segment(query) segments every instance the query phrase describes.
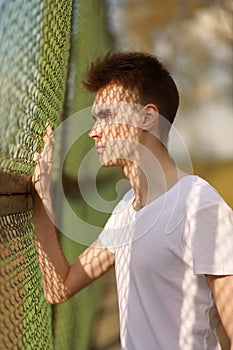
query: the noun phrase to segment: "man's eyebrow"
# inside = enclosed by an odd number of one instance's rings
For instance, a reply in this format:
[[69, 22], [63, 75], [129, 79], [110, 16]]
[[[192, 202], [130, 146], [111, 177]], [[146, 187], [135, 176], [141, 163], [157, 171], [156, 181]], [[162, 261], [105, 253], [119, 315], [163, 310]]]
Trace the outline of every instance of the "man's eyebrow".
[[106, 113], [110, 113], [111, 112], [110, 108], [107, 107], [105, 108], [96, 109], [98, 108], [92, 108], [91, 113], [92, 111], [92, 118], [96, 119], [96, 117], [100, 116]]
[[96, 106], [92, 106], [91, 111], [91, 117], [95, 120], [96, 120], [96, 116], [95, 112], [96, 110]]

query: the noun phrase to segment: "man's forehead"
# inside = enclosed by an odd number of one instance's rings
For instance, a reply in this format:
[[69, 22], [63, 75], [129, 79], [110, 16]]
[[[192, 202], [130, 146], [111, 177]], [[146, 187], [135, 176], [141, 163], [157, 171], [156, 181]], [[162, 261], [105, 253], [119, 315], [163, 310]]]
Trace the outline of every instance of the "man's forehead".
[[108, 105], [116, 103], [121, 102], [135, 103], [138, 99], [136, 93], [128, 89], [125, 89], [123, 86], [116, 83], [112, 83], [99, 90], [96, 94], [96, 95], [93, 106], [98, 105], [108, 104]]
[[119, 116], [119, 113], [124, 113], [125, 117], [128, 112], [131, 116], [133, 112], [134, 113], [139, 113], [143, 108], [144, 107], [138, 104], [125, 102], [107, 103], [95, 102], [92, 107], [91, 110], [93, 116], [97, 116], [101, 114], [108, 113], [112, 113], [110, 112], [117, 113]]

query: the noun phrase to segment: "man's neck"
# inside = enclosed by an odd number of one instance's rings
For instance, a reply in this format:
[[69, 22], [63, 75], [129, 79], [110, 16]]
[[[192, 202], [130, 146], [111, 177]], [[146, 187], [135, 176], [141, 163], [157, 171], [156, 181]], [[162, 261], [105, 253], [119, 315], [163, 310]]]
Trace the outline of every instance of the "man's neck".
[[133, 204], [134, 209], [137, 211], [144, 207], [146, 205], [160, 196], [173, 187], [178, 180], [186, 174], [178, 169], [170, 158], [166, 149], [162, 147], [159, 151], [148, 153], [148, 157], [141, 157], [140, 162], [129, 162], [123, 167], [123, 171], [125, 175], [129, 180], [132, 187], [134, 191], [135, 197]]

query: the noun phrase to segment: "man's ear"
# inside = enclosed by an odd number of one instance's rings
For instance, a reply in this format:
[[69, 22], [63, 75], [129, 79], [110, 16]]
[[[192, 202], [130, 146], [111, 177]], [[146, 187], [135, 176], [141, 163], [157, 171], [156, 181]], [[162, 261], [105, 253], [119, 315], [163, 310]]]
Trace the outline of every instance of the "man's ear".
[[153, 104], [148, 104], [144, 107], [143, 111], [144, 110], [142, 121], [142, 126], [141, 124], [142, 129], [146, 130], [150, 130], [158, 121], [158, 114], [159, 114], [157, 106]]

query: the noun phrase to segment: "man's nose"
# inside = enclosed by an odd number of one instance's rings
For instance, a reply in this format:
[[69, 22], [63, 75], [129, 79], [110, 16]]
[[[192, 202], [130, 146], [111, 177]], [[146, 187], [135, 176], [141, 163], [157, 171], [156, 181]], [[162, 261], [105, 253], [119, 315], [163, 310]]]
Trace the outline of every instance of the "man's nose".
[[100, 138], [102, 137], [102, 129], [100, 125], [101, 124], [96, 122], [92, 129], [90, 130], [89, 134], [88, 134], [91, 139]]

